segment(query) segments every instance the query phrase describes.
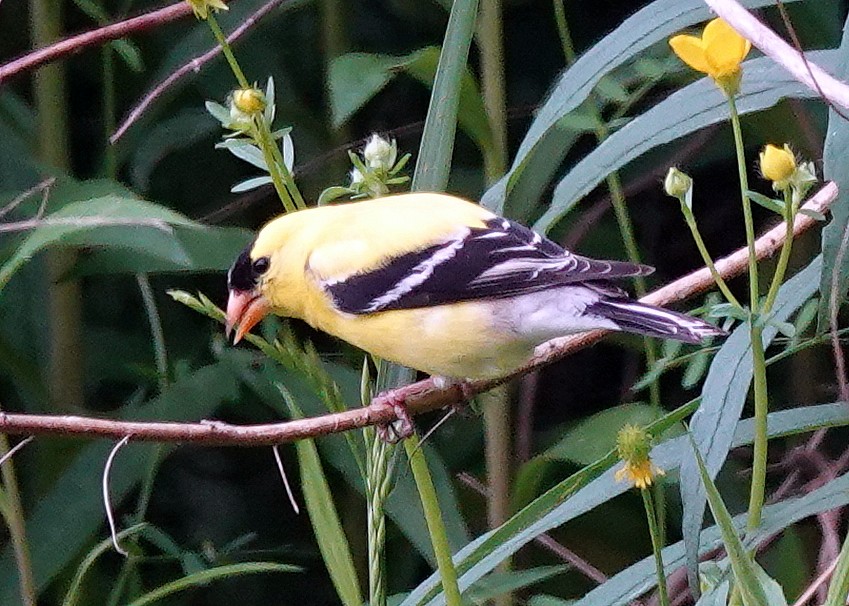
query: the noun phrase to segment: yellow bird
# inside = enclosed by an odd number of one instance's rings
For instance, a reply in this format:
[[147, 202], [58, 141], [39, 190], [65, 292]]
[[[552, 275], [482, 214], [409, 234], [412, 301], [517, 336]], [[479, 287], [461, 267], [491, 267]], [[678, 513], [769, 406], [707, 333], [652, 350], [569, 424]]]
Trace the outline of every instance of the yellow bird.
[[651, 267], [620, 261], [602, 261], [579, 256], [521, 225], [455, 196], [433, 193], [414, 193], [315, 208], [287, 214], [268, 222], [235, 261], [228, 274], [227, 332], [236, 327], [235, 343], [268, 313], [296, 318], [384, 359], [452, 380], [502, 377], [529, 361], [537, 346], [556, 337], [598, 328], [619, 330], [694, 343], [725, 332], [701, 319], [637, 302], [613, 284], [613, 280], [650, 274]]

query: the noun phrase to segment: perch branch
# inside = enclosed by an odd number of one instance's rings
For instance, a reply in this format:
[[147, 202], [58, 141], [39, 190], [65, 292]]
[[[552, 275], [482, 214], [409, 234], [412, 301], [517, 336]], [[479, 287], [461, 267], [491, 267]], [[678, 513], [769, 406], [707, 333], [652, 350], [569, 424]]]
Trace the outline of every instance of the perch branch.
[[[212, 445], [254, 446], [271, 445], [330, 434], [394, 421], [396, 417], [389, 399], [381, 395], [376, 397], [370, 405], [332, 414], [271, 424], [240, 426], [214, 421], [195, 423], [132, 422], [83, 417], [0, 413], [0, 434], [43, 434], [120, 439], [130, 435], [133, 441], [188, 442]], [[393, 391], [393, 399], [404, 398], [411, 416], [462, 402], [463, 392], [480, 393], [540, 367], [549, 364], [598, 341], [609, 332], [598, 330], [558, 339], [540, 346], [531, 361], [511, 375], [493, 380], [468, 382], [462, 390], [457, 384], [439, 389], [430, 378]], [[710, 289], [714, 283], [708, 268], [702, 268], [649, 294], [641, 300], [652, 305], [665, 305], [682, 300]], [[782, 222], [765, 233], [755, 242], [758, 260], [769, 257], [781, 247], [786, 231]], [[746, 271], [748, 249], [742, 248], [716, 262], [717, 271], [727, 280]], [[837, 196], [837, 185], [828, 181], [802, 208], [824, 214]], [[796, 217], [793, 233], [795, 238], [817, 224], [815, 219], [801, 213]]]

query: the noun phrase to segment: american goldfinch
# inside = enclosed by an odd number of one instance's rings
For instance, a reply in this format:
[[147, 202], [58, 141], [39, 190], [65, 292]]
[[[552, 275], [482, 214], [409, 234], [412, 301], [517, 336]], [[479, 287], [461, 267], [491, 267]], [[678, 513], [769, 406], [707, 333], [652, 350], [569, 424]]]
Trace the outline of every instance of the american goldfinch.
[[596, 260], [572, 254], [545, 237], [470, 202], [448, 195], [433, 193], [415, 193], [301, 210], [269, 221], [235, 261], [228, 274], [227, 332], [236, 327], [235, 343], [268, 313], [296, 318], [384, 359], [449, 379], [495, 378], [512, 372], [529, 360], [537, 346], [556, 337], [598, 328], [619, 330], [694, 343], [724, 331], [700, 319], [635, 301], [610, 281], [652, 273], [653, 268], [628, 262]]

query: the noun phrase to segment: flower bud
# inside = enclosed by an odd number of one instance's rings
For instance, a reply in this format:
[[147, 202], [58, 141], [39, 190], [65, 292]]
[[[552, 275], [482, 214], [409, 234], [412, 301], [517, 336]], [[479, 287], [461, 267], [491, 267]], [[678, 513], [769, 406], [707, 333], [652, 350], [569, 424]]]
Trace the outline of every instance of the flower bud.
[[387, 171], [391, 170], [395, 163], [397, 154], [397, 149], [394, 141], [391, 143], [376, 134], [373, 134], [364, 148], [362, 153], [364, 161], [367, 167], [373, 169], [382, 169]]
[[264, 111], [266, 104], [265, 96], [263, 92], [256, 88], [247, 88], [233, 91], [232, 96], [232, 105], [242, 113], [250, 115], [256, 114]]
[[773, 182], [774, 189], [784, 189], [795, 172], [797, 167], [795, 156], [787, 144], [780, 148], [769, 143], [760, 154], [760, 169], [763, 176]]
[[670, 196], [680, 199], [687, 195], [693, 185], [692, 178], [675, 167], [670, 167], [664, 180], [664, 191]]

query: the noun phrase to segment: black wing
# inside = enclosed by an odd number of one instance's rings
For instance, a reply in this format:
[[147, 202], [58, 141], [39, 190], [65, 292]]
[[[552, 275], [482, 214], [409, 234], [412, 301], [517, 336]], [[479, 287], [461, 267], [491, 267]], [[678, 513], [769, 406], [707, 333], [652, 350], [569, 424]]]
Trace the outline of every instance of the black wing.
[[432, 306], [470, 300], [501, 298], [548, 289], [576, 282], [601, 281], [649, 274], [654, 270], [648, 266], [616, 261], [600, 261], [575, 255], [520, 224], [500, 218], [487, 221], [487, 228], [469, 228], [456, 237], [436, 245], [395, 257], [386, 264], [371, 271], [351, 275], [343, 279], [322, 284], [340, 311], [355, 314]]

